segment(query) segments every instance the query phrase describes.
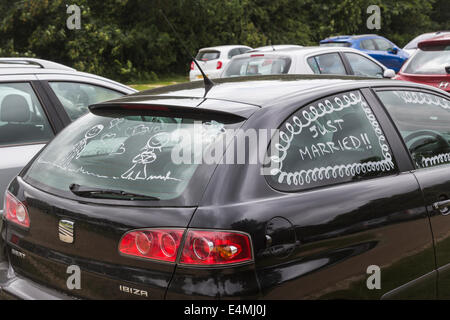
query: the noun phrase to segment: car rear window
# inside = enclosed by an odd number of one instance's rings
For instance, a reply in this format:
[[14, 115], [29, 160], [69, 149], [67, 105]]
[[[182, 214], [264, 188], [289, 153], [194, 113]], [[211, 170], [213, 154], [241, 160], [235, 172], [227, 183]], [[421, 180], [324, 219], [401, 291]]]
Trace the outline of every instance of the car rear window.
[[246, 76], [257, 75], [285, 74], [287, 74], [290, 68], [291, 64], [291, 60], [289, 57], [271, 56], [266, 56], [263, 54], [256, 54], [249, 57], [237, 58], [231, 60], [227, 68], [224, 73], [224, 77]]
[[[27, 183], [40, 185], [57, 193], [60, 191], [69, 195], [71, 184], [95, 188], [123, 191], [140, 195], [155, 197], [161, 200], [174, 199], [183, 193], [201, 162], [195, 160], [194, 153], [206, 149], [218, 137], [224, 133], [226, 125], [213, 120], [209, 121], [170, 117], [140, 116], [128, 116], [120, 117], [89, 114], [76, 121], [57, 136], [34, 162], [24, 176]], [[191, 161], [183, 161], [186, 157], [190, 157]], [[198, 184], [195, 188], [202, 189]]]
[[426, 51], [419, 49], [415, 55], [413, 56], [403, 72], [410, 74], [446, 74], [446, 67], [450, 67], [450, 45], [445, 46], [436, 46], [428, 48]]
[[351, 43], [347, 42], [328, 42], [326, 43], [320, 43], [320, 46], [323, 47], [351, 47]]
[[196, 60], [203, 61], [208, 61], [218, 59], [220, 56], [220, 51], [211, 50], [209, 51], [201, 51], [197, 54], [196, 59]]

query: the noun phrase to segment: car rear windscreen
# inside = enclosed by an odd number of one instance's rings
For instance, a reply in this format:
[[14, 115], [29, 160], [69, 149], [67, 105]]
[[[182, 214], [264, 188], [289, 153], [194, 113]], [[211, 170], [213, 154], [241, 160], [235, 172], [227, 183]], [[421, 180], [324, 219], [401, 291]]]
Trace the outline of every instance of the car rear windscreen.
[[290, 57], [268, 56], [256, 54], [254, 56], [232, 59], [224, 72], [223, 77], [249, 76], [256, 75], [264, 75], [283, 74], [287, 74], [291, 65], [291, 61]]
[[177, 117], [133, 116], [114, 117], [88, 114], [75, 122], [60, 133], [37, 158], [26, 173], [23, 179], [32, 185], [36, 182], [45, 188], [69, 194], [71, 184], [94, 188], [123, 191], [129, 193], [153, 197], [163, 200], [174, 199], [183, 193], [201, 162], [196, 160], [198, 150], [203, 151], [225, 132], [226, 125], [213, 120], [196, 120]]
[[197, 54], [196, 59], [196, 60], [201, 61], [208, 61], [218, 59], [220, 56], [220, 51], [210, 50], [212, 51], [201, 51]]
[[413, 56], [403, 72], [410, 74], [446, 74], [446, 68], [450, 67], [450, 45], [445, 46], [436, 46], [430, 47], [425, 50], [420, 50]]
[[328, 42], [326, 43], [320, 43], [320, 46], [323, 47], [349, 47], [352, 45], [348, 42]]

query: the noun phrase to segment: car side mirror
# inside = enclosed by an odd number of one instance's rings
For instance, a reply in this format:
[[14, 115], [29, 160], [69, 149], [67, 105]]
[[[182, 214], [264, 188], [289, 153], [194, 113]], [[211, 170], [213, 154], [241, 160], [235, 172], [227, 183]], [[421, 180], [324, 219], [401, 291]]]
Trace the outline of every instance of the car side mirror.
[[398, 49], [396, 48], [391, 48], [387, 50], [389, 53], [393, 54], [397, 54], [398, 53]]
[[384, 69], [383, 76], [385, 78], [393, 78], [396, 74], [394, 70], [390, 69], [386, 69], [385, 71]]

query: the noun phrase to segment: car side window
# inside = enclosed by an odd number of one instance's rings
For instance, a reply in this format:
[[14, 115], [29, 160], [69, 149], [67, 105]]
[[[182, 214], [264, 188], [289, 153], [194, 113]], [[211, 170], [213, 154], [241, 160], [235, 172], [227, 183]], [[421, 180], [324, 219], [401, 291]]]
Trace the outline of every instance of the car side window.
[[74, 82], [49, 82], [50, 86], [63, 106], [66, 112], [72, 121], [87, 113], [89, 104], [92, 104], [117, 98], [124, 95], [123, 93], [91, 84]]
[[372, 77], [383, 78], [384, 69], [372, 61], [361, 55], [354, 53], [344, 53], [352, 69], [354, 74], [360, 76], [367, 76]]
[[396, 91], [382, 91], [377, 94], [391, 116], [397, 127], [410, 153], [416, 168], [426, 168], [450, 163], [450, 100], [434, 94], [415, 91], [403, 90]]
[[240, 49], [240, 54], [246, 53], [247, 52], [251, 50], [250, 48], [242, 47], [238, 49]]
[[279, 128], [278, 135], [275, 135], [270, 144], [265, 168], [265, 174], [270, 185], [279, 190], [286, 191], [293, 191], [383, 176], [397, 172], [397, 167], [386, 138], [375, 116], [360, 91], [352, 91], [320, 99], [301, 108], [287, 119]]
[[374, 43], [372, 39], [365, 39], [367, 40], [362, 40], [360, 45], [361, 47], [362, 48], [368, 50], [376, 50], [375, 44]]
[[373, 40], [376, 43], [377, 49], [382, 51], [386, 51], [391, 48], [392, 48], [392, 45], [387, 41], [383, 39], [377, 38]]
[[230, 50], [228, 54], [228, 58], [230, 59], [236, 55], [242, 54], [241, 53], [240, 48], [236, 48], [231, 50]]
[[52, 139], [54, 135], [53, 131], [38, 99], [29, 83], [0, 83], [0, 147], [11, 145], [15, 145], [36, 143], [40, 142], [45, 143]]
[[[332, 53], [328, 54], [324, 54], [312, 57], [317, 65], [320, 74], [347, 74], [343, 63], [338, 53]], [[311, 58], [309, 58], [308, 63], [311, 67], [315, 73], [318, 71], [314, 69], [314, 64], [309, 62]]]

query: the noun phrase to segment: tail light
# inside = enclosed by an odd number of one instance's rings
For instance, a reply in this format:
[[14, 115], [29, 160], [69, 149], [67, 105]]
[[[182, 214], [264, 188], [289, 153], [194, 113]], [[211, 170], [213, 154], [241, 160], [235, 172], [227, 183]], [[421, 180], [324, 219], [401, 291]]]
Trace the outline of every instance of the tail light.
[[5, 210], [4, 215], [8, 221], [23, 227], [28, 228], [30, 227], [30, 221], [29, 217], [28, 212], [25, 205], [17, 199], [10, 193], [6, 191], [5, 200]]
[[191, 63], [190, 70], [194, 70], [195, 64], [193, 60]]
[[187, 236], [181, 256], [180, 263], [184, 264], [199, 265], [222, 265], [246, 262], [252, 260], [252, 253], [249, 236], [245, 234], [232, 232], [218, 231], [204, 231], [190, 230]]
[[151, 259], [169, 262], [174, 262], [176, 261], [178, 249], [183, 235], [184, 230], [178, 229], [144, 229], [140, 230], [137, 230], [126, 233], [122, 238], [119, 245], [119, 252], [123, 254], [147, 259]]
[[221, 63], [223, 62], [219, 61], [218, 60], [216, 69], [221, 69], [223, 64]]
[[221, 265], [226, 265], [252, 261], [252, 253], [250, 237], [245, 234], [236, 232], [222, 231], [189, 230], [183, 246], [180, 246], [184, 231], [180, 229], [142, 229], [128, 232], [122, 238], [119, 245], [119, 252], [124, 255], [147, 259], [171, 262], [176, 262], [181, 250], [180, 263], [186, 265], [210, 266]]

